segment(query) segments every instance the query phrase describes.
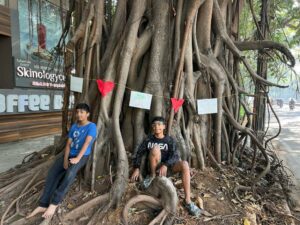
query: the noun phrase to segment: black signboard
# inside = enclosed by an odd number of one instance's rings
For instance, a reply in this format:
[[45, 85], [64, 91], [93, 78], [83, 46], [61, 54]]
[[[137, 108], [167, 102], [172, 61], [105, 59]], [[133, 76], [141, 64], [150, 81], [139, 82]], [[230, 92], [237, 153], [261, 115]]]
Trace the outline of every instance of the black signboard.
[[41, 65], [35, 64], [31, 61], [26, 60], [22, 59], [15, 59], [15, 82], [17, 87], [43, 88], [48, 89], [63, 89], [65, 86], [65, 75], [60, 71], [54, 68], [53, 69], [49, 69], [49, 67], [45, 65]]

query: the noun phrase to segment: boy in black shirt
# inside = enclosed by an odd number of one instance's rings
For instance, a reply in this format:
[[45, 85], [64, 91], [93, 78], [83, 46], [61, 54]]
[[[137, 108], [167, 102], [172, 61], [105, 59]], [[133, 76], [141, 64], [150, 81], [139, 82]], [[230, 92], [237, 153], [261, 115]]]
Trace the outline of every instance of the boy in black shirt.
[[164, 135], [165, 125], [165, 121], [163, 117], [155, 117], [152, 121], [152, 128], [154, 134], [147, 137], [142, 143], [139, 147], [133, 160], [133, 167], [135, 168], [132, 175], [130, 179], [133, 182], [138, 180], [140, 173], [140, 169], [141, 161], [143, 154], [148, 154], [148, 156], [150, 167], [150, 177], [145, 179], [144, 184], [145, 187], [149, 187], [153, 179], [156, 175], [156, 171], [158, 170], [159, 176], [167, 176], [167, 170], [171, 169], [173, 173], [180, 172], [182, 176], [183, 186], [185, 194], [185, 200], [184, 205], [188, 210], [190, 214], [194, 216], [198, 216], [201, 214], [201, 210], [191, 201], [190, 196], [190, 173], [189, 166], [187, 161], [182, 161], [179, 156], [174, 139], [168, 135]]

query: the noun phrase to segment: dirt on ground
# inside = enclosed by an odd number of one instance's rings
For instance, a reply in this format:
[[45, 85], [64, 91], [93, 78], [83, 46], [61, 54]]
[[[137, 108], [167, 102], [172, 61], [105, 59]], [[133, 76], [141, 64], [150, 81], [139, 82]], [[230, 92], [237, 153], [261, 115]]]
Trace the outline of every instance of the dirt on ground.
[[[245, 177], [246, 171], [238, 167], [234, 169], [225, 166], [222, 172], [217, 171], [211, 168], [207, 168], [203, 171], [195, 170], [190, 171], [192, 175], [191, 184], [191, 195], [192, 199], [197, 205], [203, 209], [203, 215], [199, 218], [194, 218], [190, 216], [182, 204], [184, 195], [181, 178], [177, 175], [170, 178], [176, 187], [179, 200], [174, 224], [180, 225], [187, 224], [194, 225], [198, 224], [209, 225], [254, 225], [258, 224], [265, 225], [277, 225], [293, 224], [291, 220], [292, 216], [286, 206], [286, 194], [279, 185], [280, 178], [273, 176], [267, 176], [261, 180], [255, 189], [250, 190], [242, 188], [251, 183], [251, 179]], [[87, 185], [77, 179], [63, 202], [59, 207], [55, 215], [50, 224], [69, 224], [82, 225], [87, 224], [89, 220], [96, 211], [101, 209], [101, 205], [83, 212], [79, 219], [66, 221], [64, 219], [64, 215], [86, 202], [101, 194], [106, 193], [109, 189], [111, 184], [110, 177], [97, 177], [97, 192], [91, 193]], [[12, 208], [4, 219], [11, 217], [6, 224], [18, 225], [21, 224], [40, 224], [43, 220], [40, 214], [27, 221], [24, 217], [37, 206], [41, 191], [37, 191], [21, 198], [18, 204], [19, 209], [18, 213]], [[129, 183], [121, 204], [116, 210], [108, 212], [102, 221], [96, 224], [114, 225], [122, 224], [121, 217], [124, 206], [129, 199], [138, 194], [144, 193], [137, 188], [136, 183]], [[140, 225], [148, 224], [162, 209], [151, 209], [141, 204], [137, 204], [129, 209], [129, 224]], [[13, 200], [8, 198], [1, 200], [1, 216]], [[43, 185], [42, 183], [36, 190], [41, 190]], [[243, 187], [240, 189], [235, 191], [235, 187]], [[299, 224], [294, 217], [294, 224]]]

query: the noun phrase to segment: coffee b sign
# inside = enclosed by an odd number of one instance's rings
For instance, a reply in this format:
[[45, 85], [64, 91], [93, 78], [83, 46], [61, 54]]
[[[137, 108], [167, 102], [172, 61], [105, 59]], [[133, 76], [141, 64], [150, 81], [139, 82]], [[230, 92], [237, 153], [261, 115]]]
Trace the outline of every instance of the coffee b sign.
[[[61, 111], [63, 104], [63, 94], [58, 92], [54, 93], [49, 92], [45, 91], [39, 91], [39, 93], [34, 93], [26, 91], [18, 90], [13, 94], [11, 90], [9, 93], [3, 93], [3, 89], [0, 92], [0, 114], [12, 114], [25, 113], [55, 111]], [[70, 97], [70, 102], [73, 103], [73, 96]]]

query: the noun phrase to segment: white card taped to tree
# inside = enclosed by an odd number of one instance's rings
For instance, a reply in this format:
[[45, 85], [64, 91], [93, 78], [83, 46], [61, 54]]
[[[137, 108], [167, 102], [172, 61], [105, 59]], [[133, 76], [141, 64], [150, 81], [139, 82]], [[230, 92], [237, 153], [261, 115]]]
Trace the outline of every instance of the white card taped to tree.
[[217, 113], [217, 98], [212, 98], [214, 99], [198, 99], [197, 101], [197, 105], [198, 113], [199, 115], [206, 114], [210, 114]]
[[151, 94], [144, 93], [135, 91], [131, 91], [129, 106], [138, 108], [147, 109], [149, 110], [151, 106], [152, 96]]
[[83, 78], [82, 78], [71, 76], [70, 85], [70, 89], [71, 91], [78, 92], [82, 93], [83, 83]]

